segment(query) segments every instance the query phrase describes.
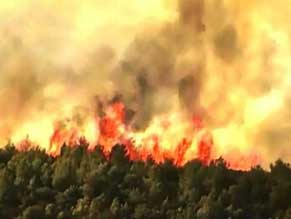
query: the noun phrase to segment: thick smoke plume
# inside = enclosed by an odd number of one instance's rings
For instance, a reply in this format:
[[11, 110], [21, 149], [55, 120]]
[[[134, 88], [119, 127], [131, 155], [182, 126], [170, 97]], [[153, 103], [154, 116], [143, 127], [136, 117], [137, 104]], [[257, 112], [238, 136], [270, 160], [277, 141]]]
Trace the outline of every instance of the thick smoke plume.
[[3, 144], [10, 139], [17, 142], [27, 136], [41, 145], [46, 145], [51, 134], [55, 128], [69, 123], [82, 128], [91, 114], [102, 113], [102, 105], [120, 97], [127, 107], [127, 122], [140, 132], [146, 129], [157, 116], [178, 112], [186, 116], [197, 115], [204, 119], [206, 125], [212, 133], [216, 147], [216, 154], [231, 158], [236, 152], [261, 155], [264, 165], [278, 158], [291, 159], [291, 154], [289, 148], [291, 140], [291, 96], [289, 91], [291, 87], [291, 74], [289, 70], [291, 28], [289, 26], [289, 9], [284, 0], [271, 1], [255, 0], [180, 0], [156, 1], [152, 0], [126, 1], [61, 1], [29, 1], [25, 4], [15, 1], [0, 4], [1, 25], [0, 30], [0, 105], [0, 131]]

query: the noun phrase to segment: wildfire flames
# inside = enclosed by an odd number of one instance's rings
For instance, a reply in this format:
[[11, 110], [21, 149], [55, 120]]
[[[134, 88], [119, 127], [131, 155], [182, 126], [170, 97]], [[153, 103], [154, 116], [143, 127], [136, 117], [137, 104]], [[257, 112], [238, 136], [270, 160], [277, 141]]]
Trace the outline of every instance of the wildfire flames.
[[[48, 140], [48, 144], [46, 148], [47, 153], [54, 157], [59, 155], [63, 146], [74, 146], [83, 143], [88, 145], [88, 150], [94, 150], [95, 147], [101, 147], [105, 155], [109, 155], [112, 149], [115, 145], [120, 144], [124, 146], [128, 155], [131, 160], [140, 160], [145, 161], [150, 158], [158, 164], [162, 163], [166, 160], [172, 160], [175, 165], [180, 166], [184, 165], [191, 160], [198, 159], [207, 166], [213, 159], [219, 158], [219, 155], [215, 153], [215, 146], [211, 132], [207, 130], [201, 118], [194, 115], [190, 118], [186, 118], [181, 114], [175, 113], [156, 117], [148, 127], [144, 130], [139, 132], [134, 130], [130, 123], [126, 125], [126, 108], [122, 102], [117, 101], [105, 106], [100, 116], [96, 115], [88, 118], [85, 124], [78, 125], [77, 122], [70, 119], [63, 121], [57, 121], [53, 132]], [[260, 163], [258, 157], [245, 156], [236, 154], [236, 158], [232, 159], [226, 160], [228, 167], [235, 169], [246, 170]], [[31, 142], [28, 138], [17, 144], [17, 148], [22, 151], [28, 150], [39, 146]], [[91, 135], [87, 133], [92, 123], [94, 124], [93, 131], [91, 128]]]

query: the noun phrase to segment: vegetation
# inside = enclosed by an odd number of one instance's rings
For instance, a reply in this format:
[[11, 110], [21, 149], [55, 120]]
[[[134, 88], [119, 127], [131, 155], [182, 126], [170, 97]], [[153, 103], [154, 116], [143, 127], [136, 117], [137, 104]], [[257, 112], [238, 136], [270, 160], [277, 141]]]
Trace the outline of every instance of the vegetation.
[[0, 151], [0, 218], [7, 219], [134, 219], [244, 219], [263, 219], [274, 218], [291, 219], [291, 169], [289, 165], [279, 160], [270, 167], [270, 171], [265, 171], [259, 166], [247, 172], [229, 170], [222, 159], [217, 160], [206, 166], [195, 160], [182, 167], [175, 167], [170, 160], [159, 166], [149, 159], [147, 162], [129, 161], [123, 146], [115, 146], [109, 158], [105, 157], [100, 148], [88, 153], [86, 145], [81, 145], [77, 147], [63, 147], [61, 156], [54, 158], [39, 150], [33, 150], [25, 152], [17, 152], [13, 146], [8, 146]]

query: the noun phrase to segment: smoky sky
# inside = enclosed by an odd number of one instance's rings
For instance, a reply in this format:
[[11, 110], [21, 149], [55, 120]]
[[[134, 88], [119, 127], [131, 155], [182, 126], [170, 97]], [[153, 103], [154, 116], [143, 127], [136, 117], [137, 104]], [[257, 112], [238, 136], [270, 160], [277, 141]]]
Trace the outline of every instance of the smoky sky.
[[[168, 2], [171, 13], [167, 14], [164, 10], [155, 12], [155, 2], [149, 12], [149, 16], [140, 17], [137, 25], [132, 24], [132, 17], [128, 18], [125, 14], [137, 15], [135, 8], [125, 1], [121, 4], [126, 10], [118, 15], [109, 1], [107, 5], [99, 5], [103, 10], [95, 10], [97, 3], [83, 3], [79, 6], [77, 1], [70, 6], [65, 4], [61, 7], [69, 9], [57, 11], [54, 7], [35, 4], [10, 16], [6, 15], [0, 30], [0, 58], [0, 94], [1, 112], [0, 132], [6, 139], [16, 130], [18, 126], [31, 118], [46, 112], [61, 114], [64, 105], [73, 105], [76, 111], [86, 108], [85, 112], [96, 105], [96, 99], [109, 102], [117, 96], [124, 102], [130, 115], [127, 120], [138, 130], [144, 130], [155, 116], [165, 113], [178, 110], [190, 116], [197, 115], [203, 117], [209, 128], [213, 130], [215, 138], [219, 138], [219, 133], [223, 130], [230, 135], [244, 136], [248, 148], [254, 148], [272, 159], [276, 156], [282, 157], [289, 143], [291, 118], [288, 109], [290, 102], [288, 91], [290, 80], [287, 64], [290, 57], [289, 29], [284, 16], [289, 12], [284, 6], [284, 0], [272, 4], [258, 0], [254, 1], [198, 0], [179, 0]], [[217, 139], [217, 143], [223, 142], [226, 147], [234, 147], [242, 142], [224, 142]], [[161, 19], [151, 22], [155, 16], [154, 12], [170, 19]], [[87, 20], [93, 21], [91, 27]]]

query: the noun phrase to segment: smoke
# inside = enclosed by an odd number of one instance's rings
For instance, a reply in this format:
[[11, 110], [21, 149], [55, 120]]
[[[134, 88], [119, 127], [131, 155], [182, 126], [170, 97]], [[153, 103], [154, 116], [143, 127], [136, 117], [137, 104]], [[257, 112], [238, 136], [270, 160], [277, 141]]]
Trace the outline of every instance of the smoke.
[[[92, 100], [95, 95], [111, 97], [117, 86], [122, 86], [121, 82], [117, 85], [112, 84], [112, 72], [117, 64], [117, 59], [133, 38], [139, 26], [167, 20], [167, 11], [162, 8], [162, 4], [155, 4], [151, 1], [144, 5], [141, 1], [132, 1], [128, 4], [119, 3], [117, 4], [113, 1], [88, 1], [84, 3], [80, 1], [45, 1], [41, 2], [29, 0], [24, 4], [20, 1], [14, 0], [8, 3], [4, 2], [0, 4], [1, 27], [0, 32], [1, 41], [0, 46], [1, 53], [0, 80], [0, 101], [1, 105], [0, 116], [1, 120], [0, 125], [1, 140], [3, 144], [10, 138], [18, 140], [27, 135], [38, 140], [43, 139], [40, 143], [46, 142], [54, 125], [54, 120], [63, 120], [74, 117], [72, 115], [81, 106], [87, 108], [93, 108]], [[134, 22], [128, 15], [136, 18]], [[153, 21], [146, 21], [149, 17]]]
[[25, 5], [15, 0], [10, 3], [1, 3], [0, 55], [1, 59], [0, 73], [0, 132], [4, 142], [9, 138], [17, 139], [29, 134], [38, 139], [40, 144], [50, 137], [40, 129], [45, 129], [49, 134], [53, 127], [52, 121], [68, 118], [73, 121], [78, 120], [86, 121], [86, 116], [91, 113], [96, 106], [96, 94], [100, 105], [120, 94], [123, 101], [128, 108], [128, 123], [132, 123], [137, 130], [145, 130], [154, 118], [165, 113], [182, 112], [187, 116], [197, 115], [201, 116], [213, 134], [218, 154], [227, 156], [230, 152], [238, 150], [247, 153], [256, 153], [263, 156], [265, 164], [280, 157], [289, 160], [291, 155], [288, 149], [291, 138], [290, 94], [291, 76], [289, 72], [290, 44], [289, 10], [284, 0], [274, 2], [258, 0], [231, 1], [227, 0], [212, 0], [118, 1], [61, 1], [45, 1], [41, 2], [30, 0]]

